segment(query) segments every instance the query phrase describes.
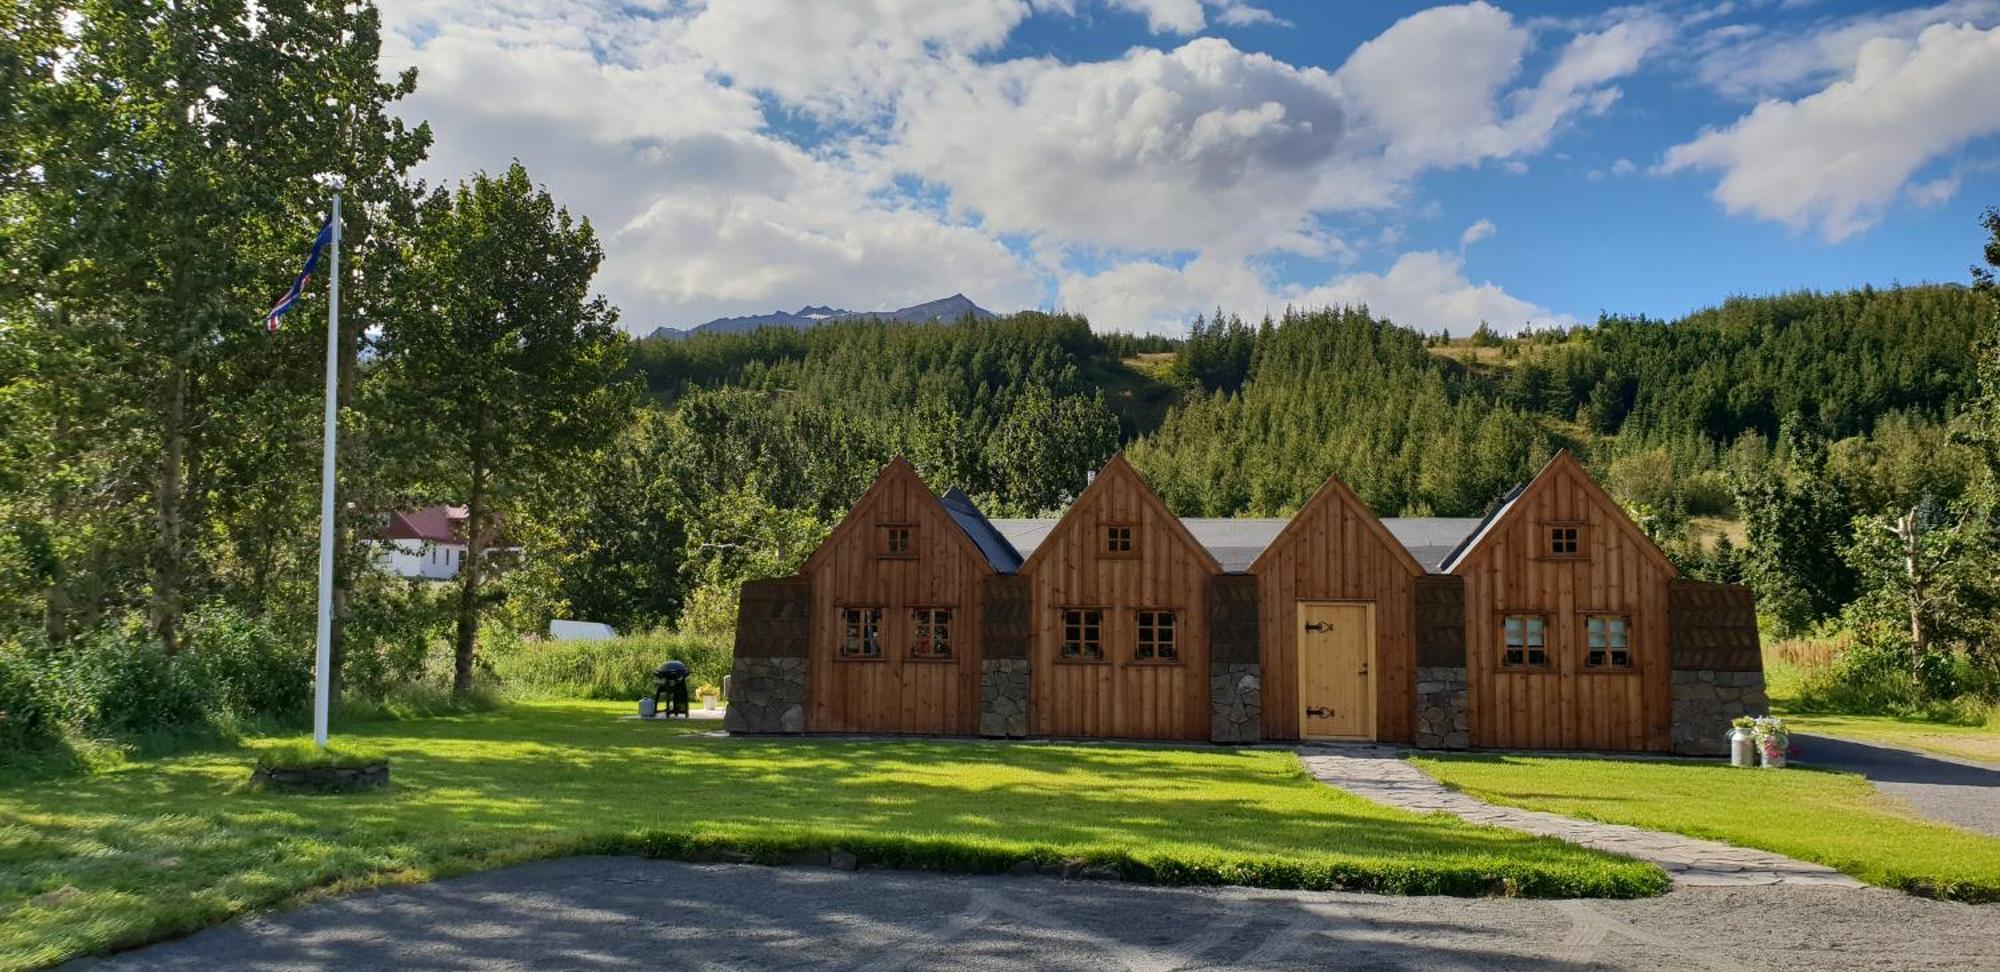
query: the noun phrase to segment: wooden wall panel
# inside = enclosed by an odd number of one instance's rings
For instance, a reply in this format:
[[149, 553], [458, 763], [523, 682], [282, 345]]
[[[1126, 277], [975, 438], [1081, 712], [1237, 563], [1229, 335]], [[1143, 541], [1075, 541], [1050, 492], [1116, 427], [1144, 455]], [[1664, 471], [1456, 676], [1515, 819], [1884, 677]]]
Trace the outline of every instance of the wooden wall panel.
[[[1669, 750], [1671, 717], [1668, 590], [1675, 571], [1566, 452], [1553, 461], [1452, 572], [1465, 579], [1472, 744], [1481, 747], [1552, 749]], [[1549, 669], [1544, 673], [1502, 670], [1502, 620], [1506, 614], [1541, 614], [1548, 618]], [[1585, 670], [1585, 618], [1598, 613], [1629, 616], [1634, 666], [1628, 673]], [[1558, 560], [1544, 556], [1547, 524], [1563, 520], [1581, 524], [1586, 558]]]
[[1268, 739], [1300, 739], [1300, 708], [1297, 604], [1301, 601], [1361, 600], [1375, 604], [1376, 738], [1385, 741], [1410, 742], [1414, 733], [1415, 584], [1422, 571], [1344, 484], [1332, 480], [1313, 497], [1250, 569], [1259, 578], [1263, 736]]
[[[1208, 739], [1209, 731], [1208, 583], [1219, 570], [1123, 459], [1115, 457], [1048, 535], [1022, 570], [1035, 587], [1034, 654], [1031, 666], [1031, 724], [1036, 734], [1070, 737]], [[1061, 661], [1061, 610], [1074, 607], [1104, 610], [1104, 662]], [[1173, 663], [1135, 661], [1137, 609], [1169, 609], [1176, 612], [1180, 659]], [[1131, 525], [1136, 545], [1135, 557], [1101, 557], [1103, 525]]]
[[[808, 732], [975, 734], [978, 726], [980, 641], [982, 627], [980, 585], [992, 573], [915, 473], [899, 461], [890, 466], [806, 567], [813, 586], [814, 619], [809, 664]], [[882, 660], [845, 660], [837, 657], [841, 607], [882, 607]], [[953, 609], [953, 657], [947, 661], [911, 658], [914, 629], [911, 608], [936, 607]], [[915, 557], [900, 559], [878, 557], [877, 525], [890, 523], [913, 524]]]

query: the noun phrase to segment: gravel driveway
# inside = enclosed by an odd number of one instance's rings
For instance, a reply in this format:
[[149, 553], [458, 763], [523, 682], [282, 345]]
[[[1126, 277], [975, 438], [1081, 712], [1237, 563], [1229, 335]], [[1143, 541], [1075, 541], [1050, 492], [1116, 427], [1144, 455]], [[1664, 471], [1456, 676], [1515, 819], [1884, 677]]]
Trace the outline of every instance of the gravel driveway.
[[1173, 889], [1035, 878], [686, 864], [625, 858], [578, 858], [540, 863], [431, 884], [358, 894], [211, 930], [90, 966], [111, 969], [595, 969], [639, 967], [725, 969], [1166, 969], [1191, 968], [1778, 970], [2000, 970], [2000, 908], [1927, 901], [1876, 889], [1849, 891], [1799, 887], [1695, 888], [1641, 901], [1543, 901], [1398, 897], [1234, 889]]
[[2000, 837], [2000, 769], [1972, 762], [1928, 755], [1901, 749], [1830, 737], [1802, 735], [1795, 737], [1801, 764], [1858, 772], [1873, 782], [1878, 791], [1903, 800], [1922, 816]]

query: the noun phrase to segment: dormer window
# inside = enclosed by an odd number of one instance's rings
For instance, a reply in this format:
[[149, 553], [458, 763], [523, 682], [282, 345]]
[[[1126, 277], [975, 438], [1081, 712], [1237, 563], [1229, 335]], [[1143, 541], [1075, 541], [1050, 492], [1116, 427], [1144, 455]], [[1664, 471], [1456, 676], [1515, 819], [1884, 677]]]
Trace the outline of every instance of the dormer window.
[[1104, 539], [1102, 550], [1103, 555], [1109, 557], [1131, 557], [1136, 555], [1134, 528], [1128, 524], [1110, 524], [1103, 527]]
[[1554, 559], [1583, 559], [1586, 555], [1584, 540], [1584, 524], [1575, 522], [1554, 522], [1543, 525], [1546, 542], [1544, 556]]
[[885, 558], [914, 558], [916, 554], [914, 544], [915, 526], [910, 524], [881, 524], [878, 528], [877, 556]]

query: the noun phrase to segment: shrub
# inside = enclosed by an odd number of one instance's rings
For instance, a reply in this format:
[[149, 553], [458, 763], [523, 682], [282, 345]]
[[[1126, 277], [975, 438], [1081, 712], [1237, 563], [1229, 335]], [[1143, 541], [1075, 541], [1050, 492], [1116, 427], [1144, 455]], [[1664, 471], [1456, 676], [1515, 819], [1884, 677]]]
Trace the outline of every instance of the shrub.
[[35, 659], [17, 645], [0, 643], [0, 751], [16, 753], [47, 748], [61, 739], [63, 729], [59, 711], [51, 702]]
[[728, 672], [733, 652], [725, 637], [662, 631], [598, 641], [524, 640], [512, 645], [496, 644], [490, 662], [506, 693], [523, 697], [576, 698], [629, 700], [653, 693], [653, 672], [667, 659], [679, 659], [690, 667], [690, 689], [705, 682], [718, 684]]
[[129, 733], [196, 726], [207, 722], [220, 708], [211, 678], [192, 655], [170, 656], [158, 640], [130, 625], [106, 627], [74, 653], [67, 669], [66, 689], [75, 693], [85, 713], [83, 727], [90, 732]]
[[306, 711], [312, 691], [313, 661], [309, 640], [300, 633], [281, 636], [266, 619], [251, 618], [231, 608], [215, 607], [203, 610], [190, 618], [186, 637], [192, 659], [205, 674], [223, 710], [237, 718], [278, 717], [294, 716]]

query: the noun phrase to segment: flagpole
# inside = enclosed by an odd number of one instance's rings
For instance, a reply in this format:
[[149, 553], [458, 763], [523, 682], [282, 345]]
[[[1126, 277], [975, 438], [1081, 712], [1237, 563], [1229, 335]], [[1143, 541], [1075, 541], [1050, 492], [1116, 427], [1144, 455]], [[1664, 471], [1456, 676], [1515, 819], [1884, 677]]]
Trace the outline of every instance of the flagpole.
[[327, 748], [331, 678], [331, 639], [335, 528], [335, 465], [338, 375], [341, 214], [341, 196], [336, 192], [332, 199], [331, 234], [330, 292], [326, 351], [318, 601], [314, 705], [314, 743], [319, 750]]

